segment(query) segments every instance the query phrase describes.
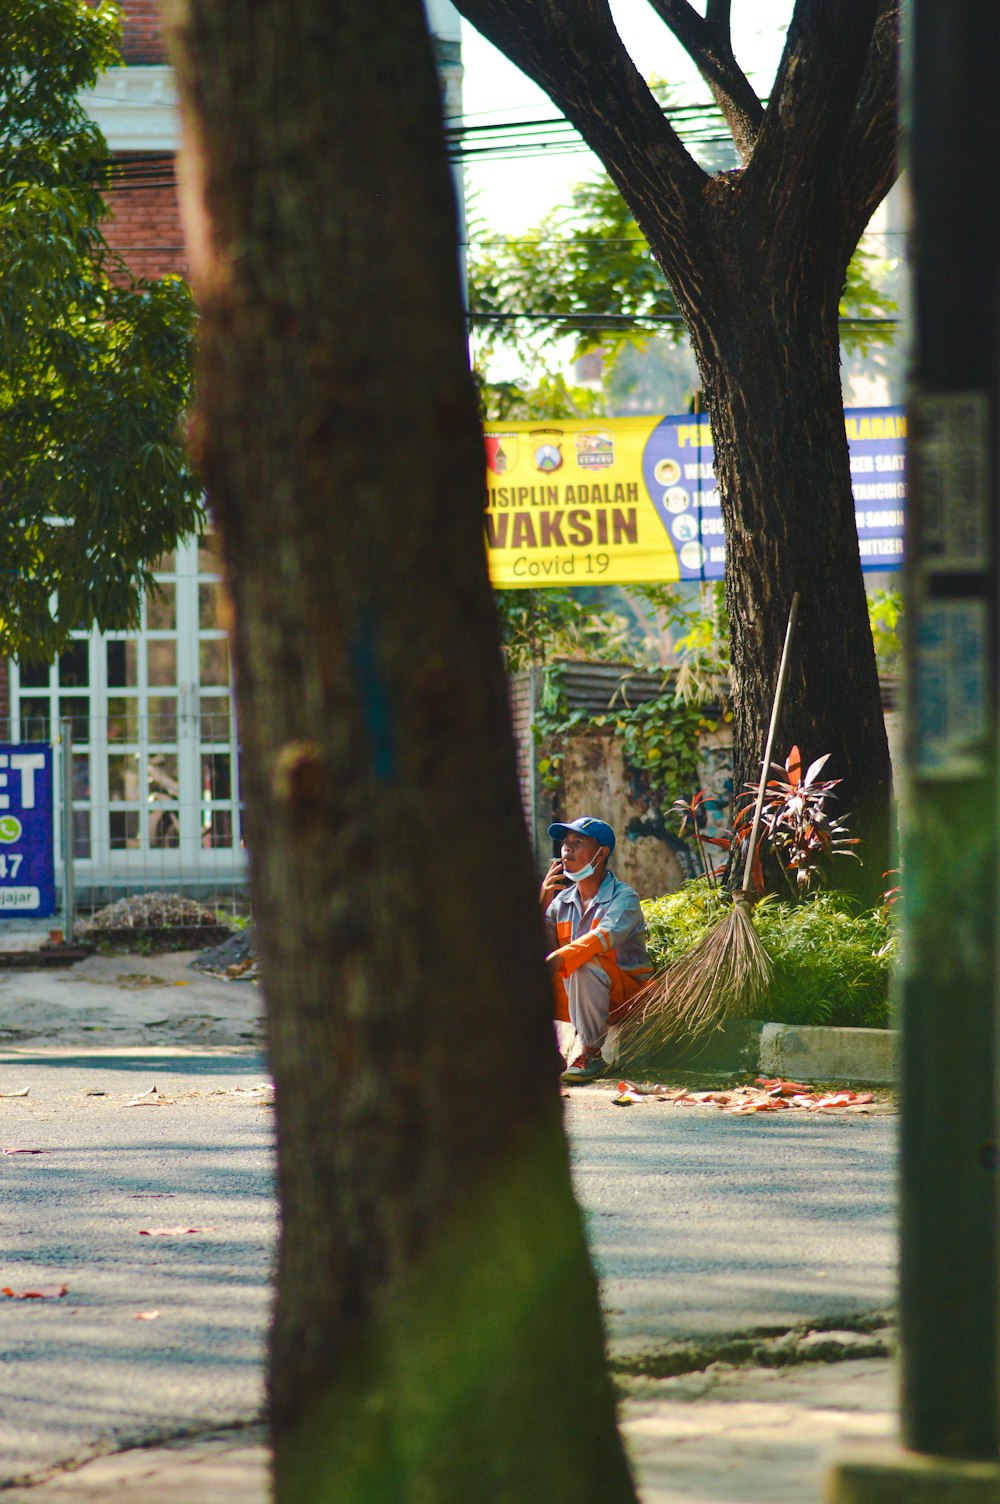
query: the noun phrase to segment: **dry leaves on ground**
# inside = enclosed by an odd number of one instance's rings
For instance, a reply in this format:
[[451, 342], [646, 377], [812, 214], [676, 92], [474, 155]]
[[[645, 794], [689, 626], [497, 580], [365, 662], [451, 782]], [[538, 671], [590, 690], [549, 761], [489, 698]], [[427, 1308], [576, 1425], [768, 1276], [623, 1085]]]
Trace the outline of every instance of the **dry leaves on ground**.
[[619, 1080], [614, 1105], [626, 1106], [654, 1101], [680, 1107], [695, 1106], [709, 1106], [734, 1114], [748, 1114], [796, 1109], [810, 1111], [868, 1107], [876, 1101], [872, 1092], [856, 1092], [846, 1089], [834, 1092], [817, 1091], [809, 1085], [779, 1078], [756, 1078], [755, 1084], [718, 1091], [689, 1091], [685, 1088], [673, 1089], [658, 1085], [646, 1087]]
[[183, 1236], [193, 1234], [212, 1234], [216, 1230], [212, 1227], [206, 1226], [199, 1227], [191, 1226], [177, 1226], [165, 1228], [139, 1229], [139, 1236], [162, 1237]]
[[7, 1297], [20, 1300], [31, 1299], [56, 1299], [65, 1296], [68, 1292], [68, 1285], [38, 1285], [37, 1287], [16, 1291], [9, 1287], [0, 1287], [0, 1294]]

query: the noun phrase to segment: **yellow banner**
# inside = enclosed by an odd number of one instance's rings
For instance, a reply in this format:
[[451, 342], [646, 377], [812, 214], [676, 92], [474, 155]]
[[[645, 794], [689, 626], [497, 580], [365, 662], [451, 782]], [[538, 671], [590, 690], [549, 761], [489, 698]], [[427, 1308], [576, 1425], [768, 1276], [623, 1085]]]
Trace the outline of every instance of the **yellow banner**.
[[650, 438], [663, 422], [661, 418], [634, 417], [609, 420], [566, 420], [550, 423], [489, 424], [485, 427], [487, 470], [485, 528], [491, 582], [498, 588], [674, 581], [681, 577], [677, 550], [649, 491], [650, 480], [660, 494], [681, 479], [681, 467], [669, 456], [653, 464], [648, 477]]
[[[619, 418], [487, 425], [485, 432], [487, 474], [485, 529], [491, 581], [497, 588], [713, 580], [724, 578], [724, 532], [710, 429], [705, 415]], [[877, 571], [899, 569], [903, 554], [906, 419], [901, 407], [847, 409], [845, 419], [862, 568]]]

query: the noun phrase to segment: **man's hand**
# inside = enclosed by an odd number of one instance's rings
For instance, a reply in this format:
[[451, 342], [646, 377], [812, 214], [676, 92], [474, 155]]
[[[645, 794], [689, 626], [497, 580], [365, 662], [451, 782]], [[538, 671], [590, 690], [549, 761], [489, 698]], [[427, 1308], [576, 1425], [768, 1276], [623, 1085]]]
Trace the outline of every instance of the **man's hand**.
[[540, 891], [540, 900], [543, 912], [547, 910], [554, 897], [567, 885], [563, 873], [563, 865], [561, 860], [557, 858], [551, 862], [550, 866], [543, 879]]

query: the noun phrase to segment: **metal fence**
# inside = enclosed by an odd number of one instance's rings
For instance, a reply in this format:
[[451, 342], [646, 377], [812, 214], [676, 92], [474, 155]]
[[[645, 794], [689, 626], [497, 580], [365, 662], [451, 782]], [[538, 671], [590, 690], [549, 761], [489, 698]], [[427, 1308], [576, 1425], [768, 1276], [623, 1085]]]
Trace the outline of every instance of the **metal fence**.
[[70, 932], [75, 912], [87, 913], [124, 897], [167, 892], [200, 901], [207, 913], [245, 914], [247, 907], [246, 820], [239, 789], [239, 753], [234, 720], [227, 703], [208, 714], [179, 698], [161, 712], [141, 714], [125, 701], [100, 718], [89, 714], [84, 700], [58, 721], [58, 736], [37, 737], [30, 717], [21, 716], [21, 740], [52, 740], [56, 788], [56, 883]]

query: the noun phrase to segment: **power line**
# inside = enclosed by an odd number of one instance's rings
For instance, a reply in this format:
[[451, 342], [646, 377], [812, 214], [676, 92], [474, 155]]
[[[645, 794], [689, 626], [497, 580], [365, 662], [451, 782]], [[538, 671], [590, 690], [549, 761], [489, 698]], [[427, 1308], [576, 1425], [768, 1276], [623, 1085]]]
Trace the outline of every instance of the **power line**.
[[[640, 327], [644, 324], [663, 325], [682, 325], [686, 322], [680, 314], [661, 314], [649, 313], [627, 314], [605, 312], [583, 313], [558, 313], [531, 311], [504, 313], [469, 311], [467, 317], [469, 324], [485, 326], [511, 324], [520, 322], [557, 324], [574, 328], [587, 328], [612, 327], [617, 328]], [[839, 327], [892, 327], [902, 322], [897, 316], [843, 316], [838, 319]]]

